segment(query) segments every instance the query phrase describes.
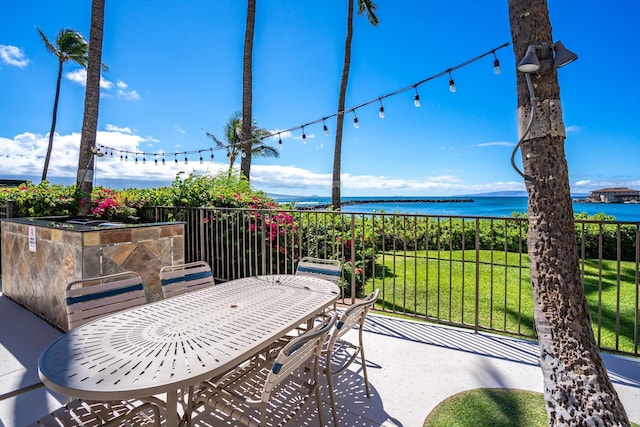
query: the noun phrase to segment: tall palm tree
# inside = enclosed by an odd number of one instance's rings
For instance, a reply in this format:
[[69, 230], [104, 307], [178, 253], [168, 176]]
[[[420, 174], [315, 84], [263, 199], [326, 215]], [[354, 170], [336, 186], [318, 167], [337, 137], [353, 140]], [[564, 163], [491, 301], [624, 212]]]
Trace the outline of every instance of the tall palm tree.
[[243, 148], [246, 156], [241, 158], [241, 174], [245, 176], [247, 180], [250, 180], [250, 174], [253, 140], [252, 113], [252, 56], [254, 33], [256, 0], [248, 0], [243, 57], [243, 79], [242, 102], [242, 116], [247, 120], [243, 121], [241, 136], [242, 134]]
[[104, 12], [105, 0], [92, 0], [90, 32], [85, 99], [83, 121], [79, 151], [79, 157], [76, 181], [76, 195], [78, 210], [78, 215], [86, 215], [90, 214], [91, 194], [93, 187], [94, 155], [93, 151], [96, 140], [100, 92], [100, 78], [104, 22]]
[[240, 155], [242, 161], [252, 154], [258, 157], [271, 157], [275, 158], [279, 157], [279, 153], [277, 149], [271, 146], [264, 144], [264, 140], [271, 132], [259, 127], [254, 122], [251, 128], [251, 135], [249, 139], [251, 148], [247, 150], [246, 145], [247, 139], [242, 137], [244, 121], [240, 112], [236, 112], [230, 118], [224, 126], [224, 141], [219, 140], [214, 134], [206, 131], [207, 136], [214, 140], [218, 149], [223, 149], [227, 151], [227, 157], [229, 161], [229, 168], [228, 175], [231, 176], [236, 159]]
[[347, 30], [345, 45], [343, 68], [339, 92], [338, 107], [338, 113], [336, 119], [336, 132], [334, 152], [332, 190], [332, 206], [336, 209], [340, 209], [341, 203], [341, 152], [344, 118], [344, 114], [346, 91], [348, 82], [351, 56], [351, 49], [353, 30], [354, 1], [357, 1], [359, 15], [365, 13], [368, 21], [374, 27], [378, 25], [379, 21], [375, 13], [376, 5], [370, 0], [347, 0], [348, 5]]
[[83, 67], [87, 65], [88, 44], [82, 34], [74, 30], [67, 28], [61, 29], [58, 33], [55, 40], [55, 45], [50, 41], [39, 27], [36, 28], [47, 50], [58, 58], [59, 63], [51, 127], [49, 134], [48, 146], [42, 174], [42, 181], [46, 180], [52, 149], [57, 117], [57, 112], [59, 100], [63, 67], [64, 64], [70, 61], [75, 62]]
[[[528, 194], [528, 209], [529, 231], [527, 236], [534, 302], [534, 317], [540, 345], [540, 365], [543, 373], [546, 404], [550, 426], [588, 425], [609, 426], [629, 426], [627, 415], [609, 378], [595, 340], [580, 270], [567, 165], [564, 148], [565, 129], [562, 117], [557, 73], [553, 66], [546, 66], [531, 77], [535, 84], [529, 85], [525, 74], [519, 72], [517, 78], [518, 112], [521, 127], [521, 146], [525, 183]], [[523, 58], [529, 45], [548, 45], [537, 50], [538, 56], [543, 64], [553, 61], [551, 26], [546, 0], [508, 0], [510, 22], [515, 58]], [[533, 102], [538, 113], [529, 126]], [[536, 93], [530, 95], [529, 86]], [[523, 129], [526, 125], [531, 129], [527, 132]]]

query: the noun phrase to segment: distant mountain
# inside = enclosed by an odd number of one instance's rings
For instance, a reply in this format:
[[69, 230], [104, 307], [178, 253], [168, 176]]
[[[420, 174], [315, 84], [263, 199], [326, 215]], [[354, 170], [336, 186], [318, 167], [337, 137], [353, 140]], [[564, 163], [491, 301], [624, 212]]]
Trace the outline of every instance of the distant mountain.
[[[461, 196], [462, 197], [528, 197], [527, 191], [497, 191], [495, 192], [489, 192], [472, 194]], [[588, 193], [572, 193], [571, 196], [573, 198], [583, 198], [588, 196]]]
[[470, 194], [464, 195], [460, 197], [528, 197], [527, 191], [496, 191], [494, 192], [489, 192]]

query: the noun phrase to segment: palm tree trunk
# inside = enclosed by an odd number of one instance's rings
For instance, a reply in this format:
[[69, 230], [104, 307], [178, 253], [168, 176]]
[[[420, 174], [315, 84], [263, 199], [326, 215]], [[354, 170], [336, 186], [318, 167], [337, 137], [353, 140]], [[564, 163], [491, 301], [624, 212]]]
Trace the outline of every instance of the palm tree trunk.
[[59, 60], [59, 65], [56, 88], [53, 110], [51, 128], [49, 134], [49, 138], [47, 152], [45, 157], [43, 170], [42, 177], [41, 181], [45, 181], [47, 176], [48, 168], [50, 159], [52, 152], [53, 142], [57, 119], [57, 111], [59, 100], [61, 84], [61, 80], [63, 68], [63, 62]]
[[333, 166], [332, 191], [332, 205], [334, 209], [340, 209], [341, 205], [341, 151], [344, 120], [344, 113], [346, 93], [349, 75], [353, 29], [354, 0], [347, 0], [348, 4], [347, 31], [345, 42], [344, 58], [343, 67], [339, 92], [338, 107], [338, 113], [336, 119], [336, 131]]
[[[534, 301], [534, 316], [540, 344], [540, 363], [543, 374], [546, 404], [550, 426], [592, 425], [597, 426], [629, 425], [627, 417], [605, 369], [593, 332], [579, 264], [567, 163], [564, 150], [565, 130], [562, 120], [559, 87], [556, 70], [552, 68], [549, 72], [533, 75], [538, 114], [521, 146], [526, 188], [529, 196], [528, 207], [529, 229], [527, 237], [529, 252]], [[552, 43], [551, 28], [546, 0], [509, 0], [509, 12], [515, 57], [522, 58], [530, 44]], [[529, 91], [523, 73], [518, 73], [517, 85], [520, 134], [526, 126], [531, 109]], [[539, 60], [552, 59], [552, 49], [541, 49]]]
[[90, 148], [95, 147], [99, 108], [101, 59], [102, 53], [104, 18], [104, 10], [105, 0], [92, 0], [91, 20], [87, 72], [83, 123], [81, 137], [76, 185], [77, 214], [82, 216], [90, 214], [91, 202], [91, 193], [93, 188], [94, 156]]
[[248, 0], [244, 47], [243, 71], [242, 122], [242, 148], [246, 156], [241, 156], [241, 174], [245, 176], [249, 181], [250, 175], [252, 152], [252, 96], [252, 56], [255, 20], [255, 16], [256, 0]]

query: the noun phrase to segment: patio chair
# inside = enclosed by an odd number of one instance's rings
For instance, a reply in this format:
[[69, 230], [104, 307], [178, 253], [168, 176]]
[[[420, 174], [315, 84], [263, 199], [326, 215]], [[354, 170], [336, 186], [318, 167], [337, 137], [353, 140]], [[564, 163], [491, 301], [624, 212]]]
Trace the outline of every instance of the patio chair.
[[312, 257], [304, 257], [300, 259], [295, 272], [296, 275], [319, 277], [333, 282], [337, 284], [342, 274], [342, 263], [338, 260], [325, 259]]
[[[146, 297], [141, 277], [136, 272], [130, 271], [73, 281], [66, 286], [66, 305], [68, 329], [75, 328], [106, 315], [130, 308], [146, 304]], [[135, 421], [139, 424], [143, 421], [147, 423], [151, 414], [155, 425], [160, 426], [159, 410], [158, 406], [150, 402], [143, 403], [139, 401], [112, 401], [106, 402], [77, 399], [73, 400], [69, 399], [67, 404], [35, 422], [34, 426], [74, 426], [78, 425], [89, 426], [120, 426], [126, 421]], [[160, 400], [152, 399], [160, 404]]]
[[[337, 313], [304, 334], [292, 340], [280, 350], [275, 360], [264, 359], [258, 356], [223, 377], [200, 392], [196, 400], [196, 407], [201, 405], [214, 411], [210, 414], [216, 421], [223, 420], [229, 425], [261, 426], [286, 424], [302, 409], [312, 394], [315, 393], [320, 427], [324, 427], [319, 384], [319, 360], [323, 346], [337, 319]], [[205, 410], [200, 416], [209, 415]]]
[[74, 281], [68, 284], [66, 291], [66, 305], [68, 329], [72, 329], [105, 315], [144, 304], [147, 302], [141, 277], [133, 271], [127, 271], [119, 273]]
[[164, 298], [175, 296], [188, 292], [194, 291], [206, 287], [211, 286], [215, 284], [212, 272], [209, 264], [203, 261], [199, 261], [190, 263], [162, 267], [159, 274]]
[[141, 426], [152, 425], [156, 427], [160, 427], [161, 423], [159, 406], [149, 402], [134, 406], [128, 402], [106, 403], [77, 399], [68, 403], [64, 406], [28, 425], [30, 427], [49, 426], [53, 427], [68, 426], [83, 426], [87, 427], [102, 426]]
[[[333, 377], [338, 375], [345, 370], [359, 357], [364, 377], [365, 388], [367, 397], [370, 397], [370, 393], [366, 365], [366, 360], [364, 352], [363, 337], [363, 328], [366, 317], [368, 313], [375, 303], [379, 295], [379, 289], [377, 289], [358, 303], [351, 306], [340, 315], [338, 320], [322, 353], [325, 358], [325, 365], [324, 372], [327, 378], [333, 418], [335, 427], [338, 424], [334, 391], [333, 386]], [[357, 345], [341, 340], [339, 344], [340, 348], [340, 354], [333, 351], [337, 346], [337, 341], [357, 326], [359, 336]]]

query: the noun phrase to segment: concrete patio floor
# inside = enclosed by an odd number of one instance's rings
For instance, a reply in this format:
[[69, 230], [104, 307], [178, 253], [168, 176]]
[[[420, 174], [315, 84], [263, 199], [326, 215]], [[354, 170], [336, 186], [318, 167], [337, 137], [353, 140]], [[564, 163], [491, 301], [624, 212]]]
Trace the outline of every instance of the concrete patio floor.
[[[353, 364], [351, 369], [338, 377], [336, 389], [341, 426], [395, 426], [418, 427], [434, 407], [449, 396], [465, 390], [482, 387], [516, 388], [542, 392], [542, 375], [537, 363], [537, 344], [533, 342], [442, 326], [372, 314], [368, 317], [364, 339], [372, 397], [365, 397], [360, 365]], [[15, 303], [0, 294], [0, 395], [25, 387], [38, 381], [37, 360], [41, 351], [61, 332]], [[40, 388], [0, 401], [0, 427], [22, 426], [65, 403], [64, 397]], [[603, 353], [606, 366], [631, 420], [640, 424], [640, 360]], [[291, 425], [317, 425], [315, 403], [311, 402]], [[323, 407], [325, 421], [331, 426], [330, 406], [327, 402]]]

